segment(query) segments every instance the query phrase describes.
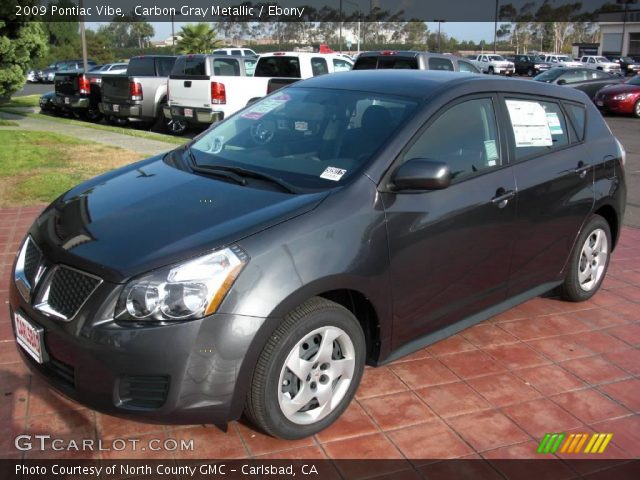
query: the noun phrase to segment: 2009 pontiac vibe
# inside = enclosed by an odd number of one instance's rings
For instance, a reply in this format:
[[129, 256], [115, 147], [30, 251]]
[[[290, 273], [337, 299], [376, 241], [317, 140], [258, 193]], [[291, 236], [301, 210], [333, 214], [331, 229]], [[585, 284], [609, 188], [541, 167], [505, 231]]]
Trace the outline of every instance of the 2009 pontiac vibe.
[[552, 289], [571, 302], [589, 299], [600, 287], [619, 234], [626, 196], [623, 149], [584, 93], [547, 84], [450, 72], [365, 71], [323, 76], [294, 84], [250, 105], [174, 151], [105, 174], [65, 192], [36, 219], [18, 253], [11, 282], [10, 308], [21, 353], [28, 365], [66, 395], [103, 412], [168, 423], [224, 423], [245, 413], [264, 432], [287, 439], [306, 437], [330, 425], [346, 409], [360, 381], [365, 363], [379, 366]]

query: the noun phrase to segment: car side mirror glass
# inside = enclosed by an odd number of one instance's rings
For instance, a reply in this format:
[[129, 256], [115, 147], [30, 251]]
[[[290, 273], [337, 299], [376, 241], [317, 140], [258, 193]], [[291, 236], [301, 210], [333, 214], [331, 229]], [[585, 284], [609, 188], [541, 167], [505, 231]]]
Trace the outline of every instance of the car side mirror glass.
[[394, 191], [411, 190], [435, 190], [447, 188], [451, 182], [451, 173], [449, 167], [446, 163], [428, 159], [414, 158], [405, 162], [394, 171], [391, 178], [391, 187]]
[[559, 79], [557, 82], [558, 85], [563, 85], [567, 83], [568, 82], [564, 79]]

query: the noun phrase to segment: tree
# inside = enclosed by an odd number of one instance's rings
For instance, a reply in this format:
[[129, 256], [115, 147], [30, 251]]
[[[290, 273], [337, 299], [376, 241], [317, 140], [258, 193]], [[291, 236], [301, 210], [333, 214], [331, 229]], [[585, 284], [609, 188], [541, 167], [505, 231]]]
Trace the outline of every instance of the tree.
[[219, 42], [216, 38], [216, 32], [208, 23], [200, 23], [196, 24], [189, 24], [182, 27], [179, 34], [182, 38], [176, 44], [178, 52], [185, 54], [190, 53], [208, 53], [218, 46]]
[[419, 21], [409, 21], [404, 25], [405, 43], [412, 45], [423, 47], [426, 42], [428, 31], [427, 25], [423, 22]]
[[15, 13], [17, 4], [30, 6], [39, 3], [35, 0], [18, 0], [14, 2], [0, 2], [0, 43], [0, 100], [7, 99], [15, 92], [22, 88], [25, 82], [27, 70], [35, 59], [45, 54], [47, 50], [47, 38], [41, 23], [32, 21], [27, 17], [17, 17]]
[[130, 38], [137, 40], [137, 45], [140, 49], [149, 45], [150, 39], [154, 36], [155, 32], [154, 28], [150, 23], [142, 21], [138, 21], [131, 24], [130, 29]]

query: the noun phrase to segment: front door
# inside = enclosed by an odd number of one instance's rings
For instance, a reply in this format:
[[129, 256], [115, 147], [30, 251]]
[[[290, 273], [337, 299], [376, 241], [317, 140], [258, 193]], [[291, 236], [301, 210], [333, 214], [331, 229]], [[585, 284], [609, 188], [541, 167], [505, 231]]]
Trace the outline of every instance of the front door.
[[516, 197], [514, 176], [504, 154], [506, 147], [498, 133], [495, 110], [497, 97], [486, 95], [459, 101], [446, 107], [418, 133], [398, 161], [420, 158], [446, 162], [452, 173], [452, 183], [447, 189], [412, 193], [382, 193], [388, 225], [394, 317], [393, 349], [414, 339], [432, 332], [503, 300], [507, 290], [510, 257], [516, 214]]

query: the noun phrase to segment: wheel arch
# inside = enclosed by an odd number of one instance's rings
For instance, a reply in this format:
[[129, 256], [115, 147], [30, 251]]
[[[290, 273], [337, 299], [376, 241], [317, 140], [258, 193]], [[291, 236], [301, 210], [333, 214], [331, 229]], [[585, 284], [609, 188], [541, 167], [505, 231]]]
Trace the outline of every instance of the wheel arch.
[[606, 220], [609, 226], [611, 234], [612, 242], [612, 251], [614, 250], [617, 244], [619, 238], [620, 230], [620, 223], [617, 212], [612, 205], [608, 204], [603, 204], [595, 209], [593, 213], [602, 217]]

